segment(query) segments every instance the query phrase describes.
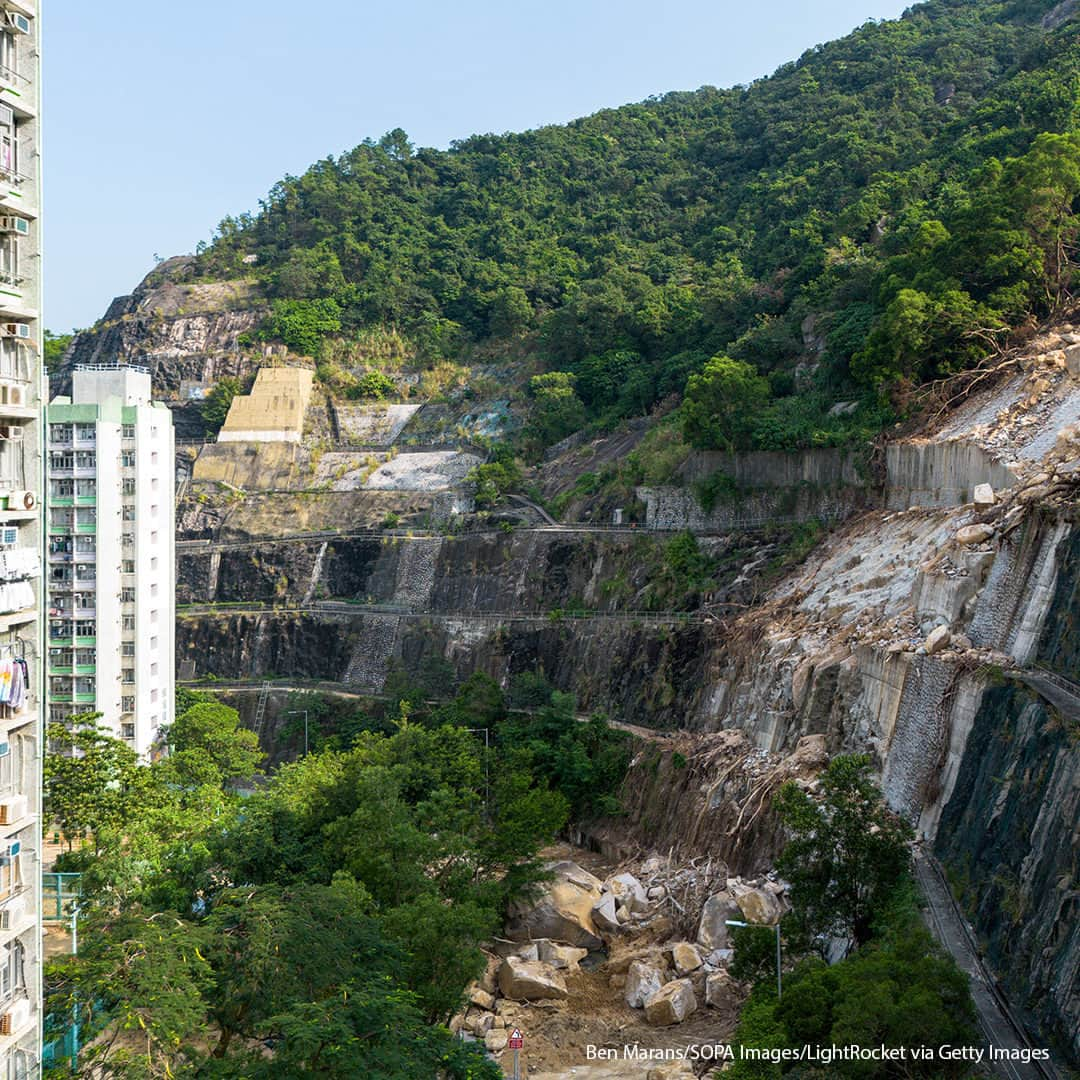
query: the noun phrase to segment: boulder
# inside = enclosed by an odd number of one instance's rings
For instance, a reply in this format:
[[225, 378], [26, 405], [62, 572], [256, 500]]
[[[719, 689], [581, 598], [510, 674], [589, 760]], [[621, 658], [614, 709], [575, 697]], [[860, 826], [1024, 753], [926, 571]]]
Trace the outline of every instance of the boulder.
[[592, 907], [591, 914], [594, 925], [599, 931], [609, 933], [619, 929], [619, 923], [617, 918], [616, 898], [610, 893], [605, 893]]
[[579, 964], [588, 954], [587, 949], [561, 945], [547, 940], [543, 940], [537, 943], [539, 960], [549, 965], [556, 970], [576, 970]]
[[654, 1026], [669, 1026], [680, 1023], [697, 1010], [697, 1002], [689, 979], [679, 979], [668, 983], [650, 997], [645, 1004], [645, 1017], [648, 1023]]
[[709, 897], [703, 907], [696, 941], [708, 951], [727, 948], [729, 941], [729, 928], [724, 924], [727, 919], [741, 920], [743, 916], [739, 905], [727, 893], [718, 893]]
[[490, 993], [478, 986], [474, 986], [469, 994], [469, 1000], [471, 1004], [481, 1009], [490, 1010], [494, 1009], [494, 996]]
[[624, 999], [631, 1008], [643, 1008], [647, 1001], [663, 987], [663, 978], [661, 972], [655, 967], [638, 959], [631, 962], [627, 972], [624, 990]]
[[616, 911], [616, 917], [618, 924], [622, 925], [630, 921], [630, 913], [626, 906], [620, 905]]
[[708, 1006], [717, 1007], [730, 1003], [733, 999], [732, 982], [731, 978], [726, 972], [718, 971], [708, 975], [706, 979], [705, 999]]
[[651, 886], [647, 891], [647, 896], [650, 901], [660, 901], [666, 898], [667, 892], [665, 886], [661, 885]]
[[973, 546], [985, 543], [994, 536], [994, 529], [988, 524], [981, 523], [962, 527], [958, 530], [955, 536], [958, 543], [965, 546]]
[[567, 988], [561, 976], [547, 965], [537, 962], [523, 961], [512, 957], [505, 960], [499, 970], [499, 989], [504, 997], [519, 1000], [565, 999], [567, 995]]
[[951, 632], [947, 626], [938, 626], [929, 634], [924, 643], [924, 647], [927, 655], [934, 655], [942, 651], [947, 648], [951, 640]]
[[496, 1054], [500, 1053], [505, 1050], [508, 1042], [508, 1034], [505, 1029], [492, 1029], [487, 1032], [484, 1037], [484, 1042], [486, 1050], [491, 1053]]
[[539, 945], [535, 942], [531, 942], [526, 945], [518, 948], [515, 954], [519, 959], [526, 961], [536, 961], [540, 959], [539, 952]]
[[693, 1080], [695, 1074], [691, 1065], [686, 1060], [666, 1063], [650, 1068], [646, 1076], [646, 1080]]
[[785, 911], [784, 904], [780, 897], [771, 891], [764, 888], [740, 885], [734, 887], [735, 899], [744, 921], [762, 925], [774, 925], [779, 922]]
[[506, 931], [508, 938], [518, 941], [546, 938], [588, 949], [598, 948], [602, 944], [592, 917], [593, 907], [601, 897], [601, 883], [598, 879], [572, 862], [559, 862], [547, 868], [555, 877], [535, 900], [517, 902], [511, 909]]
[[686, 975], [700, 968], [703, 962], [698, 949], [690, 943], [683, 942], [672, 946], [672, 961], [677, 973], [681, 976]]
[[616, 897], [617, 902], [625, 906], [630, 913], [645, 912], [649, 906], [647, 894], [644, 888], [634, 875], [625, 872], [614, 876], [605, 883], [606, 888]]
[[1080, 377], [1080, 345], [1073, 345], [1065, 350], [1065, 362], [1067, 371], [1071, 376]]
[[996, 504], [996, 496], [992, 486], [987, 483], [975, 485], [973, 497], [976, 507], [990, 507]]

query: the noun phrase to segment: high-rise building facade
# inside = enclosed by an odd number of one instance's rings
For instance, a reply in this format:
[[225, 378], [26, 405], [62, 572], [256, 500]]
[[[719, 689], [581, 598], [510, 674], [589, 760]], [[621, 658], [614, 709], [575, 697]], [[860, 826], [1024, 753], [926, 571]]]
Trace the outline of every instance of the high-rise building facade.
[[43, 641], [41, 555], [41, 522], [43, 422], [42, 327], [40, 320], [41, 279], [40, 51], [38, 4], [27, 0], [0, 0], [0, 1080], [38, 1076], [41, 1044], [41, 928], [40, 924], [41, 828]]
[[99, 722], [148, 761], [161, 745], [161, 730], [173, 721], [175, 681], [174, 648], [175, 591], [174, 586], [174, 437], [171, 412], [166, 406], [151, 402], [150, 374], [133, 367], [78, 368], [73, 372], [71, 397], [55, 397], [47, 409], [48, 714], [49, 722], [66, 722], [73, 714], [101, 713]]

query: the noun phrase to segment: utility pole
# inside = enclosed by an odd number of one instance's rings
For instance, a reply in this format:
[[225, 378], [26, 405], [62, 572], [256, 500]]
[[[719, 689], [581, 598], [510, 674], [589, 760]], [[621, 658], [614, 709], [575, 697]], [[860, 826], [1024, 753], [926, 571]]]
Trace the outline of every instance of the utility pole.
[[[781, 936], [780, 923], [774, 925], [776, 942], [776, 969], [778, 1000], [782, 999], [782, 969]], [[766, 928], [768, 924], [758, 924], [735, 920], [725, 920], [725, 925], [739, 928], [760, 927]]]

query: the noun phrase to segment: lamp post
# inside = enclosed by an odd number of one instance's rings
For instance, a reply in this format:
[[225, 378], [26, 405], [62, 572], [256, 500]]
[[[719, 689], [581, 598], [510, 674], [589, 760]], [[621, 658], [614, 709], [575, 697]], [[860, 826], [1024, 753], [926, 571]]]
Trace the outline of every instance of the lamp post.
[[[782, 999], [782, 973], [781, 940], [780, 923], [775, 923], [776, 947], [776, 968], [778, 1000]], [[745, 928], [756, 926], [765, 928], [768, 924], [758, 924], [735, 920], [725, 920], [725, 924], [732, 927]]]
[[288, 711], [287, 715], [303, 715], [304, 719], [304, 754], [306, 757], [309, 751], [308, 722], [309, 710], [292, 710]]
[[[72, 1071], [76, 1072], [78, 1068], [79, 1040], [79, 1002], [74, 994], [72, 1008], [73, 1012], [72, 1023]], [[77, 901], [72, 904], [71, 915], [72, 955], [77, 957], [78, 951], [78, 916], [81, 912]]]

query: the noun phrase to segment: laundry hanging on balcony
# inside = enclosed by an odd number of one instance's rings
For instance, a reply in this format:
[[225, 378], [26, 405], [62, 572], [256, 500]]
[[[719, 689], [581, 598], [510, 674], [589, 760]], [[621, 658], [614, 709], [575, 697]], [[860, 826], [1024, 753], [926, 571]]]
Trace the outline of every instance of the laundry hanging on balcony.
[[26, 581], [18, 581], [4, 584], [0, 584], [0, 614], [16, 612], [35, 607], [35, 599], [33, 587]]
[[27, 662], [21, 658], [0, 660], [0, 705], [15, 710], [19, 710], [26, 701], [26, 689], [29, 683], [29, 674]]

